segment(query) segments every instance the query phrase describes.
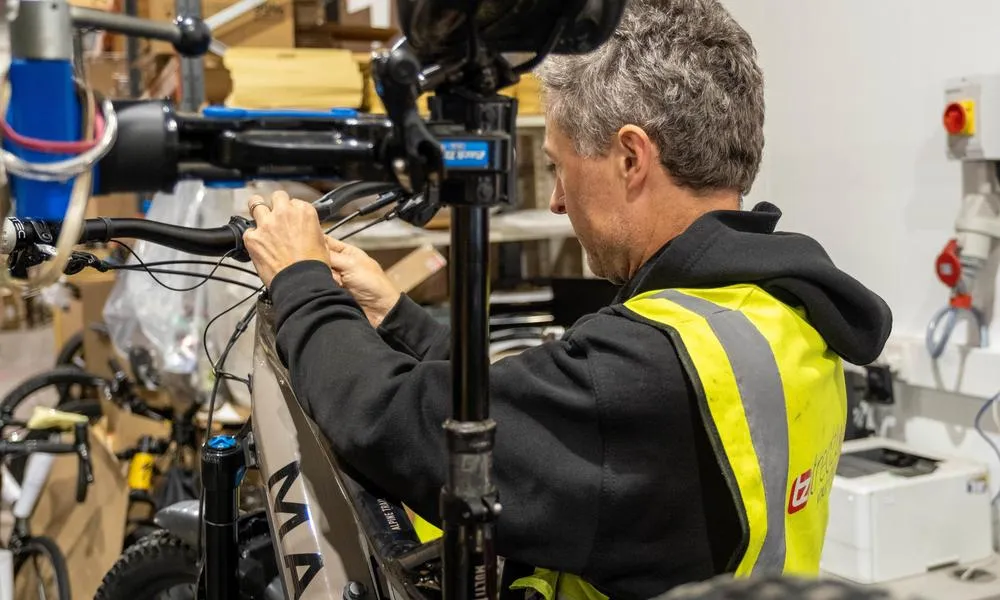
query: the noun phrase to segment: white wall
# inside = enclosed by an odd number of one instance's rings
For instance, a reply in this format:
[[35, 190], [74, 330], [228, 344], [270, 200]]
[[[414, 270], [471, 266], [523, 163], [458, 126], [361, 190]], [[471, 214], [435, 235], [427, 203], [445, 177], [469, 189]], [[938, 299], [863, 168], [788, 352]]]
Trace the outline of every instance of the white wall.
[[[733, 14], [753, 36], [766, 77], [767, 118], [765, 164], [747, 204], [764, 199], [776, 203], [786, 214], [778, 227], [807, 233], [820, 240], [837, 263], [886, 299], [894, 312], [894, 334], [886, 356], [906, 379], [919, 385], [900, 389], [899, 422], [892, 432], [927, 451], [943, 451], [974, 457], [990, 465], [995, 491], [1000, 480], [1000, 463], [970, 427], [977, 408], [1000, 387], [1000, 318], [991, 326], [994, 343], [990, 352], [950, 352], [933, 366], [920, 344], [928, 320], [947, 300], [947, 291], [934, 275], [933, 261], [951, 235], [962, 192], [961, 165], [947, 160], [941, 119], [945, 81], [957, 76], [1000, 72], [1000, 1], [985, 0], [723, 0]], [[964, 395], [933, 390], [961, 390]]]

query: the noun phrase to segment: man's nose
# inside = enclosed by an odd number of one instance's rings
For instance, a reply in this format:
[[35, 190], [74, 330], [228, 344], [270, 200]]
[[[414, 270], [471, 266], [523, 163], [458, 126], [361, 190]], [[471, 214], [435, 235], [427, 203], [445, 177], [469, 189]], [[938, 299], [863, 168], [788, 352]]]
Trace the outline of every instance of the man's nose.
[[564, 199], [564, 195], [559, 192], [558, 188], [553, 190], [550, 199], [550, 211], [555, 214], [565, 214], [566, 210]]

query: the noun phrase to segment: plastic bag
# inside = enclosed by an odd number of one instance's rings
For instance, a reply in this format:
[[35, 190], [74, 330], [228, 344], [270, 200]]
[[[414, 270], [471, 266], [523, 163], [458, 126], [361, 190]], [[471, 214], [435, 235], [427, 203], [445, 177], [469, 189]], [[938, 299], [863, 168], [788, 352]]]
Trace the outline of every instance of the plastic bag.
[[[203, 333], [212, 359], [217, 361], [239, 321], [255, 301], [253, 290], [262, 284], [257, 276], [223, 267], [216, 274], [245, 285], [210, 281], [190, 291], [178, 292], [164, 288], [144, 270], [119, 271], [116, 283], [104, 309], [104, 318], [116, 349], [126, 356], [133, 347], [145, 347], [153, 357], [155, 367], [167, 381], [178, 381], [169, 375], [186, 376], [199, 393], [205, 394], [211, 389], [213, 377], [212, 368], [203, 350]], [[318, 192], [299, 183], [257, 182], [246, 188], [232, 189], [205, 188], [200, 182], [180, 182], [172, 194], [156, 194], [147, 215], [148, 219], [191, 227], [216, 227], [226, 224], [234, 214], [250, 218], [246, 207], [252, 194], [268, 195], [282, 188], [292, 196], [310, 202], [319, 196]], [[243, 379], [252, 369], [254, 322], [232, 349], [222, 370]], [[144, 262], [199, 260], [215, 263], [218, 259], [207, 258], [139, 241], [133, 248]], [[157, 275], [157, 279], [173, 288], [190, 289], [203, 280], [203, 276]], [[250, 406], [250, 395], [245, 385], [227, 380], [224, 389], [237, 405]], [[163, 266], [206, 275], [214, 268], [209, 265]], [[215, 317], [242, 300], [246, 302], [214, 321], [206, 334], [205, 327]], [[225, 263], [253, 271], [253, 264], [226, 259]]]
[[[210, 226], [216, 226], [226, 223], [233, 214], [250, 218], [247, 208], [250, 197], [257, 194], [267, 198], [276, 190], [285, 190], [291, 197], [310, 202], [315, 201], [321, 194], [308, 186], [293, 182], [254, 182], [250, 187], [238, 189], [213, 191], [213, 201], [206, 205], [205, 217]], [[213, 323], [207, 334], [211, 355], [216, 359], [225, 347], [238, 322], [257, 299], [251, 298]], [[247, 377], [252, 372], [254, 339], [256, 322], [255, 319], [233, 347], [222, 370], [241, 378]], [[251, 295], [251, 290], [232, 284], [212, 284], [207, 291], [207, 309], [210, 319]], [[246, 386], [240, 383], [226, 380], [224, 384], [230, 398], [236, 405], [249, 407], [251, 403], [250, 393]], [[258, 277], [227, 269], [225, 276], [255, 287], [261, 286]], [[253, 269], [253, 264], [232, 262], [248, 269]]]
[[[102, 313], [111, 338], [118, 352], [126, 356], [133, 347], [143, 347], [151, 353], [156, 369], [163, 375], [192, 375], [196, 373], [201, 352], [201, 334], [205, 321], [206, 285], [187, 291], [201, 281], [203, 277], [156, 274], [156, 280], [144, 270], [122, 270], [117, 273], [116, 282]], [[146, 217], [151, 220], [191, 227], [203, 227], [202, 208], [206, 200], [206, 191], [200, 182], [185, 181], [178, 184], [173, 194], [159, 193], [153, 199]], [[141, 241], [131, 247], [144, 263], [204, 259], [179, 251]], [[207, 274], [212, 269], [207, 264], [159, 267]], [[129, 265], [139, 264], [134, 256], [128, 260]], [[176, 289], [164, 288], [161, 282]]]

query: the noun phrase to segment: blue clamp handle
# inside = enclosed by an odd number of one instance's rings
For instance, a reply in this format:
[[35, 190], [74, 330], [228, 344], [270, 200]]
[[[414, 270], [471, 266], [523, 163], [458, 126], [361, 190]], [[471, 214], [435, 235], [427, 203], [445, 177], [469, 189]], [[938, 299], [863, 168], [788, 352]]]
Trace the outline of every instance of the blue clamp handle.
[[320, 118], [326, 119], [331, 118], [344, 119], [357, 118], [359, 113], [356, 109], [346, 108], [333, 108], [327, 111], [284, 109], [249, 109], [220, 106], [208, 106], [203, 111], [203, 116], [210, 118], [224, 118], [228, 119], [237, 118]]

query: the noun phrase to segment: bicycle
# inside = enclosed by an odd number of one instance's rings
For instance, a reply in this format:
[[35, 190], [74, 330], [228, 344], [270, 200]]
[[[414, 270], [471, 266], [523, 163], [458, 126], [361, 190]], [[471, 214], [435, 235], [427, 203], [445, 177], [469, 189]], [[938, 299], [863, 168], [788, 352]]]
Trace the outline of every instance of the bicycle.
[[[115, 359], [108, 361], [114, 376], [110, 380], [85, 371], [74, 365], [63, 365], [30, 377], [11, 390], [0, 402], [0, 415], [11, 416], [32, 397], [54, 388], [58, 394], [57, 409], [101, 398], [130, 413], [170, 426], [169, 435], [163, 438], [142, 435], [135, 446], [116, 452], [116, 458], [129, 463], [127, 478], [129, 494], [123, 550], [158, 529], [150, 517], [159, 508], [171, 503], [173, 499], [198, 497], [198, 484], [193, 474], [199, 443], [199, 432], [196, 420], [200, 405], [194, 401], [182, 406], [153, 407], [138, 393], [129, 375]], [[12, 462], [9, 472], [18, 482], [23, 478], [24, 460]], [[139, 505], [147, 507], [145, 516], [132, 516]], [[154, 484], [161, 477], [165, 483], [159, 495]], [[131, 353], [132, 356], [148, 356], [148, 353]], [[165, 455], [168, 459], [166, 465], [159, 464]]]
[[[64, 556], [55, 542], [49, 537], [31, 535], [29, 522], [52, 467], [55, 454], [77, 454], [79, 461], [76, 497], [77, 502], [85, 501], [89, 484], [93, 482], [88, 433], [88, 417], [84, 415], [37, 407], [33, 416], [26, 422], [0, 417], [0, 430], [14, 427], [44, 435], [49, 439], [5, 439], [0, 442], [0, 463], [7, 458], [17, 456], [28, 456], [24, 480], [20, 484], [5, 475], [6, 469], [0, 469], [0, 488], [4, 502], [11, 505], [15, 521], [12, 533], [6, 544], [0, 543], [0, 600], [14, 600], [14, 580], [23, 574], [26, 567], [31, 564], [36, 574], [35, 580], [41, 598], [49, 597], [46, 591], [47, 586], [54, 586], [54, 593], [50, 596], [59, 600], [72, 600], [71, 586]], [[66, 443], [56, 440], [65, 431], [73, 431], [73, 443]], [[42, 565], [48, 566], [52, 573], [41, 575]]]

